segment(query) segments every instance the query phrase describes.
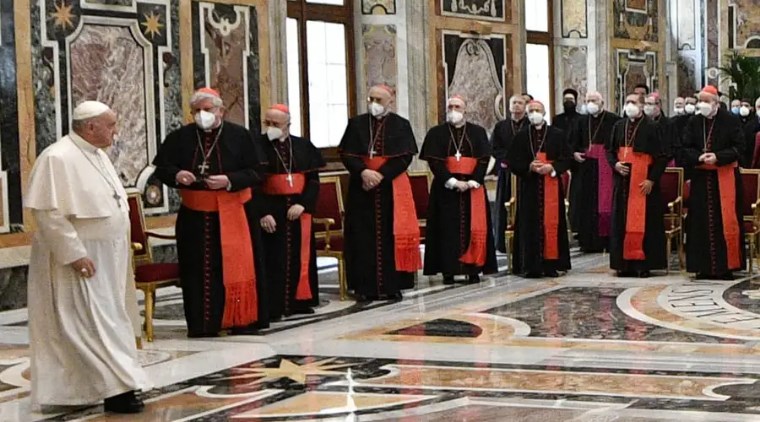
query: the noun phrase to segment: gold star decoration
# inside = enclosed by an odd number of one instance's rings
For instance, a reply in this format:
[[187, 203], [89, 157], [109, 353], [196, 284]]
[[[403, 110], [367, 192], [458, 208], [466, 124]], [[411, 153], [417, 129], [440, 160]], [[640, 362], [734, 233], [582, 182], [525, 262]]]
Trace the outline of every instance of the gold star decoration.
[[140, 24], [145, 27], [144, 31], [145, 37], [150, 36], [152, 40], [156, 35], [160, 35], [161, 29], [165, 26], [160, 22], [161, 16], [157, 15], [152, 12], [151, 11], [150, 15], [144, 13], [145, 21]]
[[308, 376], [315, 376], [324, 375], [345, 376], [345, 372], [333, 370], [352, 366], [354, 364], [331, 364], [338, 358], [331, 358], [323, 360], [300, 365], [286, 359], [281, 360], [279, 367], [273, 368], [262, 367], [234, 368], [230, 370], [234, 373], [239, 373], [241, 374], [223, 378], [222, 380], [234, 380], [253, 379], [248, 386], [261, 384], [285, 378], [292, 380], [300, 384], [305, 384]]
[[72, 11], [73, 7], [71, 4], [66, 4], [64, 0], [55, 3], [55, 12], [51, 13], [50, 17], [54, 22], [55, 26], [63, 28], [64, 30], [69, 27], [74, 28], [73, 19], [74, 19], [74, 15]]

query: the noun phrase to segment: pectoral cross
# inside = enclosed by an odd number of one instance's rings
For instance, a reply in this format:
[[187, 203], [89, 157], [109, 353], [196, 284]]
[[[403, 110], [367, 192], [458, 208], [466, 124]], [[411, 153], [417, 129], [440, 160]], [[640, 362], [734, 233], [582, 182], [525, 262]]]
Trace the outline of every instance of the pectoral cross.
[[460, 161], [462, 156], [462, 155], [458, 150], [455, 154], [456, 161]]
[[292, 174], [289, 173], [286, 178], [287, 181], [290, 187], [293, 187], [293, 179]]
[[203, 161], [201, 165], [198, 166], [199, 172], [200, 170], [200, 175], [203, 176], [205, 175], [210, 166], [208, 165], [206, 161]]
[[121, 199], [120, 195], [116, 192], [115, 191], [112, 197], [116, 200], [116, 201], [119, 208], [121, 208], [122, 204], [121, 203]]

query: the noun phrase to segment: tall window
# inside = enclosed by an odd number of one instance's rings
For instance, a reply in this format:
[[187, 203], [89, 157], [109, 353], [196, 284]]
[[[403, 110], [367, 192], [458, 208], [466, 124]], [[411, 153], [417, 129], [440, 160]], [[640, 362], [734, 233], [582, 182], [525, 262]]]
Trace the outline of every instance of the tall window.
[[532, 0], [525, 2], [525, 15], [527, 35], [526, 56], [526, 77], [527, 91], [537, 100], [543, 102], [547, 109], [547, 118], [553, 114], [554, 108], [553, 89], [554, 85], [553, 56], [553, 24], [551, 11], [553, 10], [553, 0]]
[[341, 139], [350, 111], [354, 109], [354, 82], [352, 7], [352, 0], [288, 0], [288, 16], [286, 28], [288, 65], [287, 71], [289, 102], [291, 113], [291, 132], [295, 135], [307, 137], [319, 148], [336, 147]]

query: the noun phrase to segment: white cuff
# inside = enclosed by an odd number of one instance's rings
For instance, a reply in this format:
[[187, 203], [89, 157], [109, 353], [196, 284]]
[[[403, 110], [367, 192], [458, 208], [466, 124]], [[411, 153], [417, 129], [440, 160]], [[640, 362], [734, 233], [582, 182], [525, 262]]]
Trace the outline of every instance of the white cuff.
[[553, 170], [550, 175], [550, 177], [555, 178], [557, 177], [557, 173], [556, 170]]
[[470, 187], [474, 189], [478, 189], [480, 186], [481, 185], [477, 182], [473, 180], [469, 180], [467, 183]]
[[445, 186], [448, 189], [454, 189], [458, 181], [456, 178], [452, 177], [446, 181]]

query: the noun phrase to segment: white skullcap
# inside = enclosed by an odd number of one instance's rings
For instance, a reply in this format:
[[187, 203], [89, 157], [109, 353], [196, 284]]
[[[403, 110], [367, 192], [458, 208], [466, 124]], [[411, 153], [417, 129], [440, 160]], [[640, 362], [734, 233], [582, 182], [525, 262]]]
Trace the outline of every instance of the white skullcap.
[[99, 116], [110, 110], [110, 107], [105, 104], [98, 101], [85, 101], [76, 106], [73, 112], [72, 116], [72, 120], [78, 121], [79, 120], [84, 120], [95, 117]]

